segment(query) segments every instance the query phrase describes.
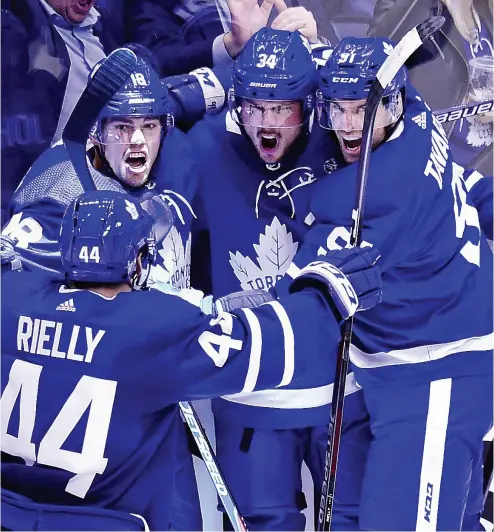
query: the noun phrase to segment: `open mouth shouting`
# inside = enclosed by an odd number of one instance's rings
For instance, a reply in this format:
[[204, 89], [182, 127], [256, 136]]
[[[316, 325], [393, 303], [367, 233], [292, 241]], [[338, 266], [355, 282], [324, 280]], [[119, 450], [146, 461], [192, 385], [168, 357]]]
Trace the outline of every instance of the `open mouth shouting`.
[[341, 149], [345, 158], [351, 160], [351, 161], [355, 160], [359, 157], [362, 139], [361, 137], [356, 138], [354, 134], [346, 136], [345, 134], [338, 134]]
[[147, 166], [148, 156], [147, 150], [140, 149], [136, 151], [128, 151], [124, 159], [126, 168], [131, 172], [135, 174], [139, 174], [147, 170]]
[[346, 138], [342, 137], [342, 140], [345, 148], [348, 152], [353, 153], [357, 153], [361, 150], [360, 149], [362, 138]]
[[270, 156], [275, 155], [278, 149], [280, 144], [280, 139], [278, 134], [272, 132], [260, 131], [257, 136], [259, 143], [260, 148], [263, 154]]

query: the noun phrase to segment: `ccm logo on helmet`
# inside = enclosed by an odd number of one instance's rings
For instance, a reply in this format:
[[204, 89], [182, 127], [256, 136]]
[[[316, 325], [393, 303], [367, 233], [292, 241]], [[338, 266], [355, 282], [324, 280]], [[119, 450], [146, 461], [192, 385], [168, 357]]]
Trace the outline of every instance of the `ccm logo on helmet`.
[[356, 78], [350, 77], [333, 77], [332, 80], [333, 82], [340, 83], [357, 83], [359, 79], [357, 76]]

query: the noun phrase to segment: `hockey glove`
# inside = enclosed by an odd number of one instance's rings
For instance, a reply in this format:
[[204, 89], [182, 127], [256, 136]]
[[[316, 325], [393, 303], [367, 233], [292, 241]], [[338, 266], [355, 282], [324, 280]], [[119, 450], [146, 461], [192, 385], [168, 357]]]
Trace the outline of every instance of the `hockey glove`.
[[13, 240], [9, 237], [4, 235], [0, 235], [0, 259], [2, 270], [3, 271], [11, 270], [16, 271], [22, 271], [22, 263], [19, 255], [15, 250], [15, 246]]
[[169, 93], [171, 109], [178, 125], [189, 127], [201, 119], [207, 114], [217, 114], [225, 105], [225, 91], [224, 86], [230, 86], [232, 73], [230, 69], [210, 69], [205, 67], [194, 70], [189, 74], [173, 76], [161, 79], [162, 84], [166, 87]]
[[359, 311], [367, 310], [373, 307], [382, 300], [382, 291], [381, 272], [376, 263], [380, 257], [379, 251], [372, 247], [354, 248], [331, 251], [319, 261], [312, 262], [302, 269], [290, 285], [289, 289], [290, 293], [296, 292], [308, 287], [316, 288], [322, 291], [330, 303], [345, 320]]

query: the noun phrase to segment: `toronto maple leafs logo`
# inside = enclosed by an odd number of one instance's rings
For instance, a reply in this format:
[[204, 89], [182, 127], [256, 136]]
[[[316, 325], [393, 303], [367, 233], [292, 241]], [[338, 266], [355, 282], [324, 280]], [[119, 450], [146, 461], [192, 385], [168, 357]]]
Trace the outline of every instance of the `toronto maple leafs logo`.
[[389, 43], [385, 42], [383, 44], [383, 50], [385, 54], [389, 56], [392, 52], [394, 49], [393, 45]]
[[286, 226], [281, 224], [276, 216], [270, 225], [266, 226], [264, 233], [260, 235], [259, 244], [253, 244], [257, 257], [257, 264], [249, 257], [245, 257], [239, 252], [234, 253], [230, 252], [230, 265], [244, 290], [257, 289], [267, 290], [275, 285], [277, 281], [283, 277], [297, 251], [298, 243], [294, 242], [291, 233], [287, 231]]
[[183, 240], [178, 230], [173, 226], [166, 237], [163, 241], [162, 246], [158, 251], [161, 264], [154, 266], [152, 270], [152, 278], [153, 280], [171, 284], [174, 288], [181, 289], [188, 288], [190, 284], [190, 268], [191, 246], [191, 236], [190, 233], [184, 246]]
[[492, 122], [483, 122], [475, 117], [469, 118], [471, 117], [467, 118], [469, 128], [468, 133], [466, 139], [467, 144], [474, 147], [478, 148], [484, 146], [490, 146], [493, 142], [493, 131]]
[[338, 169], [338, 165], [334, 157], [325, 161], [323, 166], [325, 174], [330, 174]]

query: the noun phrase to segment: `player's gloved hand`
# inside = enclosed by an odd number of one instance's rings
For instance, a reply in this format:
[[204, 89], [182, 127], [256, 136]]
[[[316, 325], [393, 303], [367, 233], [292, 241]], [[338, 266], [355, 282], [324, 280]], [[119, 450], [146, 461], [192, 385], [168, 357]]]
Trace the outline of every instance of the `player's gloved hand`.
[[19, 256], [16, 252], [14, 242], [10, 237], [4, 235], [0, 235], [0, 261], [3, 271], [8, 269], [16, 271], [22, 271], [22, 263]]
[[370, 309], [382, 300], [382, 289], [381, 272], [377, 264], [380, 254], [375, 247], [364, 247], [331, 251], [319, 261], [312, 262], [302, 269], [290, 285], [289, 290], [292, 293], [311, 287], [321, 290], [343, 319], [347, 319], [356, 312]]
[[212, 301], [211, 315], [214, 317], [219, 317], [217, 316], [224, 312], [229, 312], [241, 308], [254, 308], [266, 303], [277, 299], [274, 291], [267, 291], [256, 289], [251, 290], [241, 291], [229, 294]]
[[188, 74], [178, 75], [160, 79], [162, 84], [167, 89], [170, 99], [171, 110], [178, 124], [192, 125], [199, 120], [206, 114], [216, 114], [224, 107], [226, 97], [224, 87], [228, 87], [231, 82], [232, 73], [230, 68], [212, 70], [205, 67], [194, 70]]

